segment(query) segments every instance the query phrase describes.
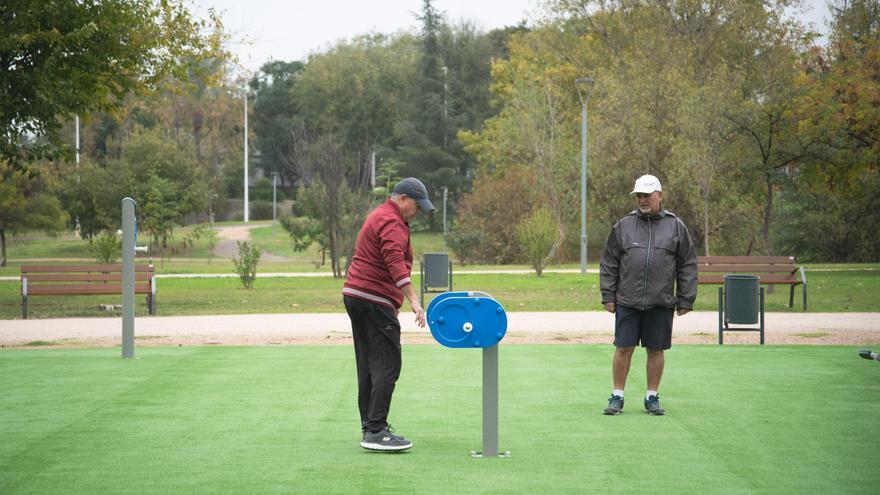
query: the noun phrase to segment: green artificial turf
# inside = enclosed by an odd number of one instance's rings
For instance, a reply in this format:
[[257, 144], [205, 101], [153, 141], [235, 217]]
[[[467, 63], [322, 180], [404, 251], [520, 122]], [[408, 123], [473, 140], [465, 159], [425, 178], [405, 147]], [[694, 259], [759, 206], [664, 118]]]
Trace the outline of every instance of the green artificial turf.
[[680, 346], [669, 351], [661, 396], [669, 415], [657, 418], [643, 414], [644, 352], [635, 355], [623, 414], [615, 418], [601, 415], [609, 391], [611, 346], [501, 346], [501, 448], [512, 451], [508, 459], [472, 459], [467, 453], [481, 444], [481, 352], [422, 345], [404, 347], [404, 365], [391, 410], [391, 420], [415, 445], [410, 453], [377, 455], [360, 449], [353, 350], [348, 346], [300, 347], [169, 347], [136, 349], [137, 360], [121, 360], [119, 349], [0, 351], [0, 493], [741, 493], [876, 493], [880, 474], [880, 363], [861, 360], [853, 347], [786, 346]]

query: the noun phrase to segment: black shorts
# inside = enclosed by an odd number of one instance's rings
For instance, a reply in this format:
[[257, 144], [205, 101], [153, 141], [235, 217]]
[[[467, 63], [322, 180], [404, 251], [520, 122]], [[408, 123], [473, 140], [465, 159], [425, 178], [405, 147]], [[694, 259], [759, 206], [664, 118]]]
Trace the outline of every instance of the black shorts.
[[640, 343], [644, 347], [653, 350], [665, 350], [671, 347], [672, 328], [674, 308], [653, 308], [645, 310], [641, 310], [617, 304], [615, 312], [615, 334], [614, 345], [619, 348], [634, 347]]

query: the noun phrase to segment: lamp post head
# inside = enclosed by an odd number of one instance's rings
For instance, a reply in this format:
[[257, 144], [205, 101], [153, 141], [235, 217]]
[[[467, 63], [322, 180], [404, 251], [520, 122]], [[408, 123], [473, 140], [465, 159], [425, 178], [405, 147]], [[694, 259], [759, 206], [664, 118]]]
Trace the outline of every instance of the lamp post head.
[[[589, 99], [595, 83], [595, 80], [591, 77], [581, 77], [575, 79], [575, 85], [582, 105], [586, 105], [586, 103]], [[581, 90], [581, 86], [587, 86], [586, 96], [585, 98]]]

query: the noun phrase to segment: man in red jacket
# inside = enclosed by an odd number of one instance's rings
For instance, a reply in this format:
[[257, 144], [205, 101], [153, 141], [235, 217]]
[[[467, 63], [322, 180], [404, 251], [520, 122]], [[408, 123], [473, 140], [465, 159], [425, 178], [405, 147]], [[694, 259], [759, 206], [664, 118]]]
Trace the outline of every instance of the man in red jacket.
[[422, 182], [415, 178], [405, 178], [396, 185], [390, 198], [368, 215], [356, 240], [355, 250], [343, 290], [344, 303], [351, 321], [356, 360], [359, 393], [358, 400], [363, 436], [360, 446], [370, 450], [385, 451], [397, 451], [409, 449], [413, 442], [394, 434], [387, 421], [392, 396], [401, 368], [400, 324], [397, 316], [405, 295], [419, 326], [424, 327], [427, 319], [410, 280], [413, 256], [410, 240], [409, 222], [421, 211], [433, 211], [434, 207]]

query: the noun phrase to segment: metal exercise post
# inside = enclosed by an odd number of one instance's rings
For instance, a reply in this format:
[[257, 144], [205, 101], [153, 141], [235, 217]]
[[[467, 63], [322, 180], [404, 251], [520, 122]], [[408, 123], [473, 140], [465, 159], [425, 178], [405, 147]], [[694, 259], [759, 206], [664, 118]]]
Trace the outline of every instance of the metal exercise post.
[[510, 453], [499, 449], [499, 353], [498, 344], [506, 334], [507, 318], [503, 307], [486, 293], [475, 292], [446, 292], [434, 298], [428, 308], [427, 317], [432, 336], [443, 346], [453, 348], [482, 348], [483, 387], [482, 398], [483, 411], [482, 420], [482, 452], [471, 451], [472, 457], [509, 457]]
[[123, 229], [122, 250], [123, 273], [122, 294], [123, 311], [122, 316], [122, 357], [128, 359], [134, 358], [134, 293], [135, 275], [134, 266], [136, 235], [136, 221], [135, 217], [136, 203], [132, 198], [127, 197], [122, 200], [122, 225]]
[[482, 426], [483, 430], [482, 439], [483, 450], [481, 455], [485, 457], [499, 456], [499, 363], [498, 344], [490, 347], [483, 348], [483, 411]]

